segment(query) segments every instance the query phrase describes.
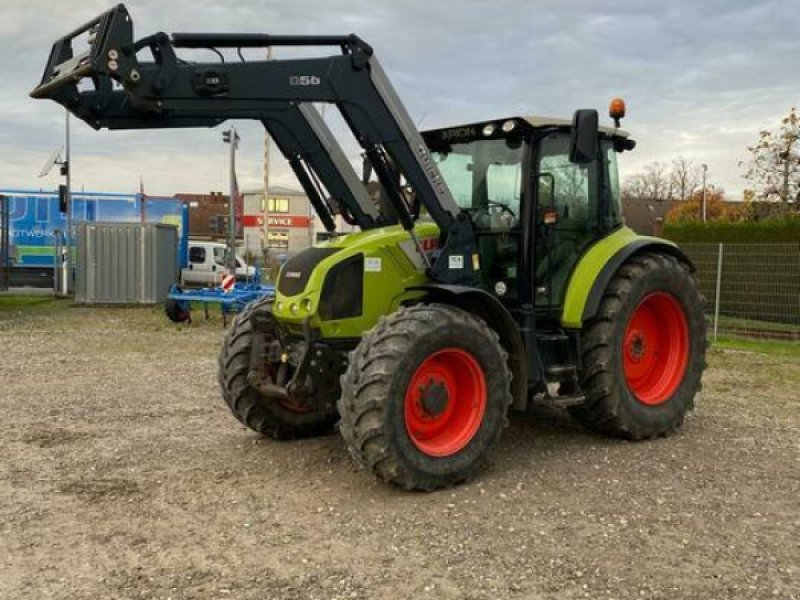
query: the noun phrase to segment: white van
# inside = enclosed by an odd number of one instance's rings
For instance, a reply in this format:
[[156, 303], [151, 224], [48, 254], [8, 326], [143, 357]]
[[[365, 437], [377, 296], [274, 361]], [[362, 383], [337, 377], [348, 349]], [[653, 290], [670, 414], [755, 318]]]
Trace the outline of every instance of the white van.
[[[225, 258], [227, 249], [225, 244], [217, 242], [189, 240], [188, 265], [181, 271], [181, 286], [211, 286], [220, 285], [225, 272]], [[247, 265], [241, 257], [236, 256], [237, 265], [236, 274], [238, 280], [252, 279], [255, 275], [255, 267]]]

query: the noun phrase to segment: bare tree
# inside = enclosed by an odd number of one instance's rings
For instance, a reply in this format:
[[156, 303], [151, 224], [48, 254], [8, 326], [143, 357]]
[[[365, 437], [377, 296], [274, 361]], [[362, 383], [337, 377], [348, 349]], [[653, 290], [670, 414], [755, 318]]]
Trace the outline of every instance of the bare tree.
[[702, 185], [702, 177], [701, 168], [694, 161], [685, 158], [681, 156], [673, 160], [670, 176], [675, 199], [684, 201], [691, 197]]
[[645, 166], [641, 172], [635, 174], [626, 180], [623, 186], [623, 195], [632, 200], [650, 202], [662, 202], [672, 199], [673, 190], [670, 172], [664, 164], [655, 162]]
[[754, 198], [759, 200], [779, 202], [781, 213], [785, 213], [791, 200], [797, 202], [800, 192], [800, 116], [793, 107], [787, 116], [782, 119], [779, 131], [761, 131], [756, 145], [748, 147], [751, 157], [749, 161], [740, 163], [748, 168], [744, 176], [753, 186]]

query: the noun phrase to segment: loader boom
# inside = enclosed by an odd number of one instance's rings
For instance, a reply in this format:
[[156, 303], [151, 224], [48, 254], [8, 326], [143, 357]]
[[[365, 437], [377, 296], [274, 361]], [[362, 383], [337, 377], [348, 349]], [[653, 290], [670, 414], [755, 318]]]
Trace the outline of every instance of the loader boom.
[[[285, 107], [269, 110], [261, 120], [292, 169], [327, 230], [335, 231], [334, 215], [341, 214], [350, 225], [357, 225], [364, 231], [385, 223], [339, 144], [313, 105], [308, 103], [286, 103]], [[323, 181], [330, 197], [320, 188], [319, 181]]]
[[[428, 274], [445, 283], [473, 283], [478, 270], [476, 242], [469, 217], [457, 206], [423, 140], [370, 47], [357, 36], [277, 36], [254, 34], [157, 33], [134, 42], [132, 21], [122, 3], [54, 43], [41, 83], [31, 93], [32, 97], [53, 99], [95, 128], [126, 129], [212, 126], [233, 118], [276, 122], [276, 113], [297, 102], [306, 124], [293, 115], [287, 116], [302, 129], [291, 128], [296, 142], [299, 131], [311, 129], [323, 148], [329, 139], [316, 120], [302, 105], [314, 102], [334, 103], [371, 162], [398, 220], [413, 238], [414, 220], [396, 176], [399, 171], [441, 231], [440, 249]], [[336, 46], [342, 54], [315, 58], [219, 63], [194, 63], [177, 58], [175, 48], [249, 48], [270, 46]], [[316, 161], [316, 172], [330, 192], [347, 188], [353, 215], [366, 224], [378, 221], [354, 186], [349, 164], [328, 147], [328, 158], [320, 158], [323, 152], [306, 152], [304, 159]], [[74, 57], [72, 40], [88, 31], [90, 51]], [[287, 133], [277, 145], [292, 163], [292, 146]], [[137, 52], [149, 48], [153, 61], [140, 61]], [[94, 89], [79, 89], [81, 80], [91, 80]]]

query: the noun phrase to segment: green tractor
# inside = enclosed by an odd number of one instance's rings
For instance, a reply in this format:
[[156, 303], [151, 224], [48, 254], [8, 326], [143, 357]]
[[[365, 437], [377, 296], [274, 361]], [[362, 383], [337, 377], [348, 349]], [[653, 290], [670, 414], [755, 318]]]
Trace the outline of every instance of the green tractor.
[[[599, 127], [597, 110], [577, 110], [572, 120], [512, 117], [418, 132], [369, 46], [357, 36], [279, 36], [256, 34], [155, 34], [134, 42], [131, 19], [121, 4], [55, 43], [43, 80], [31, 95], [55, 99], [92, 126], [116, 129], [214, 126], [232, 117], [262, 121], [300, 180], [330, 240], [288, 258], [277, 279], [275, 299], [249, 305], [228, 329], [219, 358], [219, 384], [232, 414], [252, 430], [278, 440], [322, 435], [337, 425], [354, 458], [380, 478], [408, 489], [431, 490], [455, 484], [475, 474], [500, 436], [511, 411], [524, 411], [535, 403], [564, 408], [590, 430], [637, 441], [663, 436], [680, 426], [700, 386], [706, 343], [703, 303], [686, 256], [670, 241], [639, 236], [623, 224], [616, 157], [636, 145], [619, 126], [625, 104], [612, 102], [613, 127]], [[335, 46], [342, 53], [324, 57], [251, 62], [195, 63], [175, 57], [177, 48], [237, 49], [270, 46]], [[365, 171], [358, 176], [314, 107], [314, 101], [336, 105], [364, 151]], [[71, 41], [88, 30], [91, 42], [87, 52], [74, 56]], [[337, 219], [359, 226], [359, 232], [344, 235], [336, 232]], [[373, 202], [365, 186], [375, 176], [381, 197]], [[148, 63], [136, 57], [145, 48], [154, 56]]]

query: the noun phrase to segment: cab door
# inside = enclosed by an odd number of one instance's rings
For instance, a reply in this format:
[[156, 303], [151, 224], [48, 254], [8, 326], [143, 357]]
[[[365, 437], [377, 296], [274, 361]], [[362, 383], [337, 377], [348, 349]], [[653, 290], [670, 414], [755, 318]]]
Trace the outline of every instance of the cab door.
[[188, 268], [183, 270], [183, 279], [184, 283], [198, 285], [214, 285], [219, 279], [218, 268], [215, 258], [214, 247], [204, 244], [190, 245], [189, 250], [189, 259]]
[[537, 308], [554, 308], [562, 305], [566, 286], [575, 264], [588, 247], [598, 237], [599, 165], [598, 160], [585, 164], [577, 164], [570, 161], [570, 134], [566, 132], [553, 132], [541, 139], [536, 157], [536, 167], [538, 191], [534, 270], [535, 294], [535, 304]]
[[200, 284], [205, 283], [206, 276], [204, 274], [207, 255], [205, 247], [198, 245], [189, 245], [188, 264], [182, 273], [182, 279], [185, 284]]

